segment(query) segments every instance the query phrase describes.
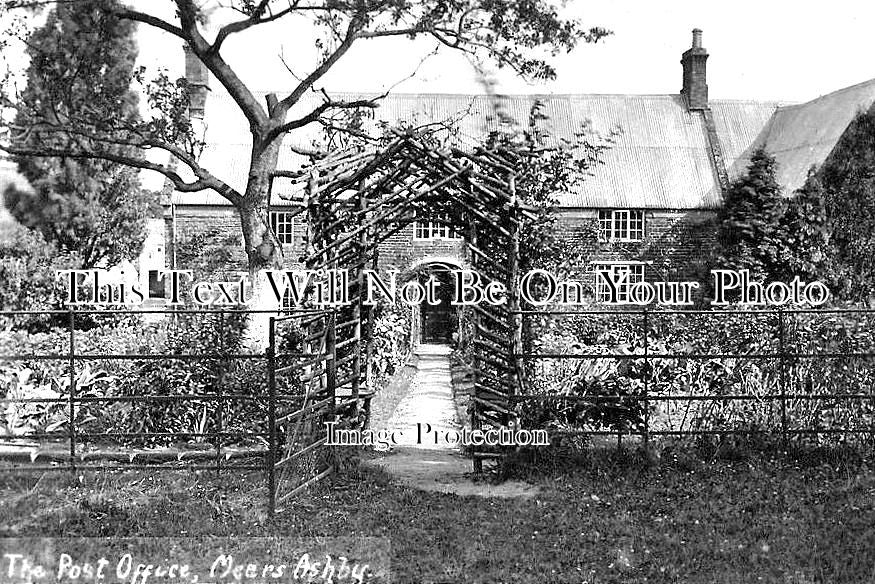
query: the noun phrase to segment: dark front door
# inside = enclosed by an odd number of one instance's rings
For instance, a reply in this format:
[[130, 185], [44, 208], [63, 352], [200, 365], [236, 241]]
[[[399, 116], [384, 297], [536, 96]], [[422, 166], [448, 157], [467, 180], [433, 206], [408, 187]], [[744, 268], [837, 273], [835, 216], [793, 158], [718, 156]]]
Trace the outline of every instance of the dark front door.
[[446, 270], [435, 271], [430, 274], [441, 282], [437, 290], [440, 303], [435, 306], [426, 302], [420, 306], [422, 321], [422, 342], [429, 343], [449, 343], [451, 339], [453, 322], [452, 315], [452, 307], [450, 303], [450, 283], [449, 274]]

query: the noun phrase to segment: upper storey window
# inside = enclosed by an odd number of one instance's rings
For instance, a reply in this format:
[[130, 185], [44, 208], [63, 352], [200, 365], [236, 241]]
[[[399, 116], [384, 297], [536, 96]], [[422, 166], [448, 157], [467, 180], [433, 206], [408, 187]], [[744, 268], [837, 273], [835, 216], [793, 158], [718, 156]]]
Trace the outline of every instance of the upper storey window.
[[645, 226], [644, 210], [616, 209], [614, 210], [599, 210], [599, 233], [601, 241], [610, 242], [636, 242], [644, 240]]
[[450, 239], [460, 239], [460, 235], [457, 233], [456, 229], [445, 223], [437, 221], [423, 220], [416, 220], [414, 223], [414, 240], [421, 240]]

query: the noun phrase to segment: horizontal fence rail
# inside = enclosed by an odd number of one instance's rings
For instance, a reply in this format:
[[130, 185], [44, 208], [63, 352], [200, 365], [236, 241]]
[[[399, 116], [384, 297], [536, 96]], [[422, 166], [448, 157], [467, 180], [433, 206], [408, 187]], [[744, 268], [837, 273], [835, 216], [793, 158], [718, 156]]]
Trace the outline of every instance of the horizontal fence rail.
[[[316, 410], [299, 386], [307, 380], [289, 374], [334, 359], [324, 346], [313, 352], [280, 347], [274, 335], [275, 323], [333, 322], [333, 313], [322, 310], [236, 310], [232, 309], [76, 310], [0, 312], [0, 365], [11, 364], [14, 378], [0, 378], [0, 473], [71, 471], [227, 471], [263, 473], [266, 479], [269, 512], [275, 511], [278, 470], [283, 462], [286, 436], [278, 429], [291, 420], [305, 417]], [[164, 324], [165, 345], [150, 351], [138, 350], [115, 352], [93, 347], [95, 335], [102, 344], [113, 334], [112, 327], [101, 329], [109, 320], [145, 316], [159, 317]], [[6, 326], [9, 320], [23, 316], [50, 316], [63, 322], [64, 328], [34, 335], [48, 340], [48, 347], [41, 352], [15, 344], [30, 336]], [[226, 346], [235, 319], [248, 319], [262, 314], [266, 326], [264, 351], [241, 351], [239, 344]], [[169, 339], [171, 334], [194, 335], [203, 333], [201, 326], [210, 327], [206, 340], [188, 347], [175, 346]], [[98, 383], [120, 383], [127, 393], [106, 395], [92, 389]], [[196, 413], [189, 426], [180, 427], [173, 414], [188, 409]], [[129, 419], [110, 420], [119, 408], [131, 408]], [[58, 419], [52, 424], [37, 430], [30, 419]], [[235, 367], [243, 368], [232, 389], [225, 386]], [[158, 422], [148, 425], [144, 421], [156, 407]], [[169, 394], [156, 392], [155, 379]], [[147, 368], [141, 379], [131, 379], [141, 373], [138, 367]], [[188, 386], [199, 385], [198, 391], [187, 391]], [[196, 375], [203, 377], [197, 384], [191, 381]], [[115, 428], [100, 427], [113, 423]]]
[[[844, 442], [875, 441], [875, 309], [841, 309], [683, 310], [528, 310], [516, 312], [538, 344], [514, 354], [526, 372], [525, 390], [510, 399], [525, 420], [527, 407], [554, 407], [554, 416], [575, 419], [549, 428], [553, 436], [637, 436], [645, 445], [656, 436], [750, 436], [780, 438], [785, 446], [791, 438], [836, 439]], [[599, 342], [606, 332], [615, 337], [610, 342]]]

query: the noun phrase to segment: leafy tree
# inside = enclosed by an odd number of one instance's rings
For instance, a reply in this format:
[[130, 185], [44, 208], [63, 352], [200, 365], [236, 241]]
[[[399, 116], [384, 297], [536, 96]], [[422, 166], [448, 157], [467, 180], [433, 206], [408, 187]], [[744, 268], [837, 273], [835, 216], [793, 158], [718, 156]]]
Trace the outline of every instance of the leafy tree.
[[[594, 220], [583, 226], [575, 241], [571, 241], [557, 230], [556, 195], [578, 187], [602, 162], [602, 155], [613, 143], [615, 135], [599, 136], [586, 126], [579, 129], [573, 139], [557, 141], [543, 130], [544, 122], [550, 118], [543, 112], [544, 103], [536, 100], [531, 107], [527, 125], [521, 129], [510, 125], [506, 131], [494, 131], [486, 141], [486, 148], [505, 148], [519, 155], [521, 159], [515, 179], [515, 191], [520, 201], [535, 209], [533, 217], [521, 216], [520, 235], [520, 273], [535, 269], [542, 269], [569, 277], [582, 275], [589, 265], [589, 261], [597, 249], [598, 223]], [[502, 115], [503, 105], [500, 98], [496, 98], [491, 106], [498, 116]]]
[[[15, 224], [0, 242], [0, 311], [41, 311], [61, 308], [60, 301], [64, 296], [63, 283], [56, 276], [56, 270], [75, 268], [80, 264], [80, 259], [73, 254], [59, 254], [52, 242], [47, 242], [40, 233]], [[33, 331], [48, 329], [53, 324], [51, 316], [42, 314], [20, 315], [0, 319], [0, 330], [8, 330], [12, 328], [25, 328]]]
[[833, 269], [833, 290], [840, 297], [850, 300], [861, 300], [875, 293], [875, 107], [857, 115], [817, 173], [825, 193], [826, 219], [830, 228], [830, 253], [829, 262]]
[[[64, 124], [71, 120], [101, 115], [134, 124], [138, 121], [137, 97], [130, 89], [136, 55], [133, 23], [119, 18], [103, 9], [118, 5], [111, 0], [91, 0], [75, 4], [60, 4], [49, 13], [45, 24], [29, 36], [27, 52], [31, 59], [27, 74], [27, 84], [18, 103], [15, 126], [33, 130], [15, 135], [13, 149], [22, 152], [41, 146], [63, 148], [66, 142], [34, 129], [43, 123]], [[31, 189], [10, 187], [5, 194], [7, 208], [21, 224], [37, 230], [62, 250], [78, 252], [85, 268], [102, 263], [111, 264], [138, 255], [145, 236], [145, 220], [149, 212], [151, 196], [140, 189], [136, 169], [105, 160], [78, 157], [71, 151], [71, 157], [41, 158], [24, 155], [15, 156], [19, 171], [30, 183]], [[129, 154], [131, 148], [111, 148], [110, 153]], [[92, 119], [82, 130], [94, 131], [97, 120]]]
[[761, 148], [753, 154], [747, 172], [732, 183], [726, 193], [723, 206], [718, 213], [717, 247], [712, 266], [721, 269], [749, 269], [753, 280], [771, 278], [779, 269], [785, 255], [786, 247], [781, 233], [780, 220], [783, 214], [785, 203], [781, 195], [781, 188], [776, 179], [776, 160]]
[[[151, 26], [183, 42], [208, 69], [249, 122], [252, 143], [246, 186], [241, 192], [221, 180], [197, 161], [201, 144], [179, 105], [187, 96], [187, 86], [175, 86], [163, 75], [147, 85], [154, 118], [143, 123], [100, 116], [98, 112], [64, 120], [44, 119], [12, 128], [13, 132], [26, 132], [35, 138], [31, 142], [5, 147], [13, 153], [24, 155], [98, 158], [162, 173], [179, 192], [191, 192], [212, 189], [232, 203], [239, 212], [250, 270], [282, 263], [281, 247], [267, 224], [268, 191], [285, 137], [310, 124], [330, 124], [345, 112], [378, 107], [380, 98], [346, 100], [333, 97], [315, 87], [327, 72], [354, 47], [365, 41], [395, 37], [431, 39], [440, 47], [463, 52], [475, 59], [491, 59], [527, 78], [544, 79], [555, 77], [555, 70], [536, 54], [546, 48], [550, 52], [572, 49], [579, 41], [595, 42], [607, 33], [600, 28], [582, 29], [578, 23], [563, 20], [548, 0], [426, 0], [418, 3], [405, 0], [231, 0], [221, 3], [225, 15], [234, 14], [234, 18], [216, 22], [219, 30], [209, 38], [205, 30], [206, 10], [220, 5], [188, 0], [173, 0], [173, 17], [163, 18], [157, 2], [142, 3], [143, 10], [105, 0], [99, 3], [99, 12], [111, 18]], [[308, 73], [298, 72], [294, 89], [283, 95], [269, 94], [263, 104], [226, 58], [227, 39], [267, 24], [313, 25], [313, 41], [322, 58]], [[4, 3], [10, 10], [50, 4], [66, 4], [76, 8], [97, 0], [12, 0]], [[297, 106], [309, 93], [321, 97], [321, 103], [301, 115]], [[172, 158], [172, 164], [163, 164], [142, 156], [145, 150], [162, 151]], [[135, 150], [120, 152], [115, 147], [126, 146]], [[300, 64], [291, 62], [288, 67], [293, 70]], [[288, 27], [289, 34], [300, 33]], [[254, 54], [247, 61], [259, 60]]]

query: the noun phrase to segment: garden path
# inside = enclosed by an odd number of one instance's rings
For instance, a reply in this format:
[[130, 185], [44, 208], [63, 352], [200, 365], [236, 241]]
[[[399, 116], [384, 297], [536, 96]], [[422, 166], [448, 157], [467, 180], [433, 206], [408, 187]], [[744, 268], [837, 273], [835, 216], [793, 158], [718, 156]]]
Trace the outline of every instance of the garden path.
[[387, 427], [393, 430], [399, 430], [402, 434], [397, 446], [433, 450], [456, 451], [457, 447], [440, 439], [461, 429], [457, 420], [450, 373], [449, 346], [433, 344], [422, 344], [417, 349], [418, 361], [415, 374], [406, 395], [397, 406], [390, 418]]
[[498, 497], [533, 497], [539, 490], [530, 484], [518, 481], [506, 481], [500, 484], [473, 481], [471, 460], [462, 455], [457, 446], [444, 440], [446, 433], [454, 434], [460, 427], [457, 417], [452, 385], [449, 358], [450, 349], [443, 345], [422, 344], [417, 348], [418, 364], [405, 396], [398, 404], [385, 427], [390, 430], [399, 430], [402, 434], [392, 450], [373, 460], [373, 464], [382, 468], [396, 481], [422, 490], [449, 493], [465, 496]]

